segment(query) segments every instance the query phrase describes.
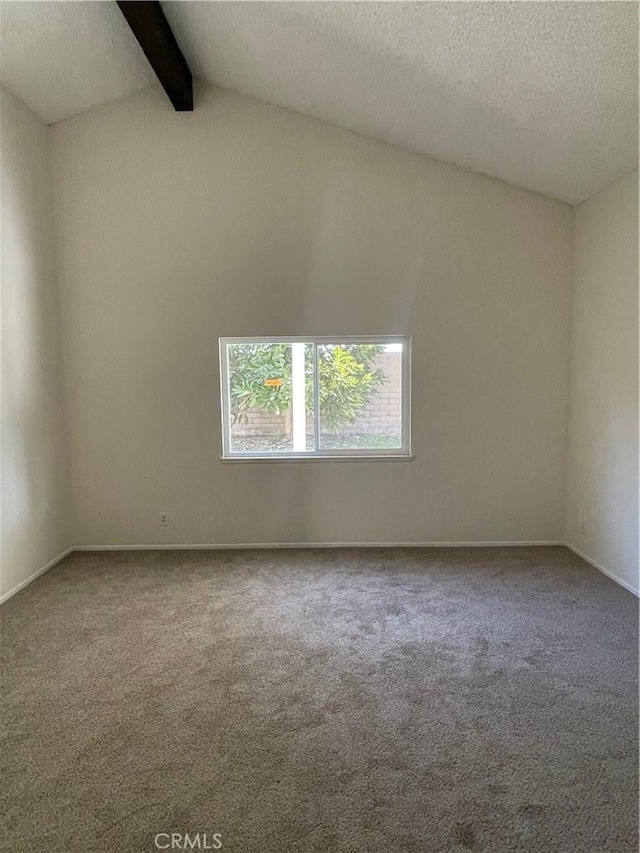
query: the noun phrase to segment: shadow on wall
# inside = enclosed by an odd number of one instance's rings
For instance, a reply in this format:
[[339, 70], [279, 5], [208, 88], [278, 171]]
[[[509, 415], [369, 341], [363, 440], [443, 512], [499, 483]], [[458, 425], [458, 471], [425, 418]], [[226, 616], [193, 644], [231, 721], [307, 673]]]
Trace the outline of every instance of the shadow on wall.
[[2, 395], [1, 450], [1, 531], [2, 593], [9, 591], [60, 553], [66, 534], [66, 458], [63, 434], [52, 224], [46, 159], [41, 158], [46, 144], [45, 128], [3, 90], [2, 95], [2, 176], [2, 202], [1, 391]]

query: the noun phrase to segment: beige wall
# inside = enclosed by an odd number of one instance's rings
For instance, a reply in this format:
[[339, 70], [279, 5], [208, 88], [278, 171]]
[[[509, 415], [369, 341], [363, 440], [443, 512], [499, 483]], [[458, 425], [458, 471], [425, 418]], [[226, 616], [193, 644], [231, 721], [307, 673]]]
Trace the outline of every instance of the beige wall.
[[62, 403], [50, 179], [47, 128], [3, 87], [0, 94], [1, 230], [1, 482], [0, 595], [8, 594], [71, 545], [68, 521], [68, 489]]
[[[219, 89], [201, 88], [194, 114], [174, 114], [161, 92], [147, 92], [80, 115], [51, 129], [75, 519], [77, 544], [304, 542], [532, 541], [561, 539], [566, 417], [572, 213], [567, 206]], [[412, 334], [414, 462], [221, 463], [217, 336]], [[159, 527], [159, 512], [169, 512], [170, 526]]]
[[617, 578], [638, 590], [638, 176], [636, 172], [617, 182], [577, 208], [575, 215], [575, 243], [570, 396], [565, 535], [568, 542]]

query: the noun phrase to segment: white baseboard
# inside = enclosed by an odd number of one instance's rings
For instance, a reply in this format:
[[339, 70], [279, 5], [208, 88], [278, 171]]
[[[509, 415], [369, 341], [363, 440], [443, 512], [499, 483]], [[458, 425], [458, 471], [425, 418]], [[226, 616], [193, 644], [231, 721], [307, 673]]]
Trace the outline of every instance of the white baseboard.
[[450, 548], [493, 547], [526, 547], [561, 546], [565, 544], [562, 540], [541, 540], [539, 541], [475, 541], [373, 542], [278, 542], [189, 544], [130, 544], [108, 545], [79, 545], [74, 547], [74, 551], [125, 551], [148, 550], [193, 550], [298, 549], [343, 548]]
[[3, 603], [58, 563], [72, 552], [75, 548], [71, 547], [65, 550], [12, 589], [0, 596], [0, 604]]
[[640, 597], [640, 590], [619, 577], [611, 571], [604, 567], [588, 555], [577, 548], [568, 542], [565, 542], [564, 545], [575, 554], [587, 562], [599, 571], [618, 584], [638, 597]]
[[638, 589], [609, 570], [568, 542], [557, 540], [516, 540], [512, 541], [464, 541], [386, 542], [328, 542], [313, 543], [307, 542], [251, 543], [179, 544], [132, 544], [110, 545], [81, 545], [68, 548], [15, 587], [0, 597], [0, 604], [3, 603], [74, 551], [94, 552], [98, 551], [193, 550], [299, 549], [328, 548], [432, 548], [539, 547], [564, 546], [615, 582], [637, 596], [640, 594]]

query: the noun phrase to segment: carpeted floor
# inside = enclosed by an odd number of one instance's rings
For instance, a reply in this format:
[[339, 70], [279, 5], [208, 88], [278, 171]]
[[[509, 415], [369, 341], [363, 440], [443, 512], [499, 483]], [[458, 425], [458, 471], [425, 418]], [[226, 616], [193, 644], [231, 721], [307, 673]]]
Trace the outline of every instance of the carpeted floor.
[[624, 853], [637, 850], [638, 796], [637, 711], [637, 600], [563, 548], [75, 553], [6, 603], [1, 609], [4, 669], [0, 849], [25, 853], [134, 853], [169, 849], [172, 831], [214, 849], [220, 834], [223, 853], [551, 853]]

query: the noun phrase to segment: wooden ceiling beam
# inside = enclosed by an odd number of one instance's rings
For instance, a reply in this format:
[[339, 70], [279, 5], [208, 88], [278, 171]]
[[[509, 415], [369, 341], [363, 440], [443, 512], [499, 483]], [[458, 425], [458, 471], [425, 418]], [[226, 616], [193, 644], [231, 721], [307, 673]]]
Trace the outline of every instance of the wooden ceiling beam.
[[115, 0], [176, 111], [193, 111], [193, 96], [192, 75], [165, 16], [160, 4], [157, 0]]

